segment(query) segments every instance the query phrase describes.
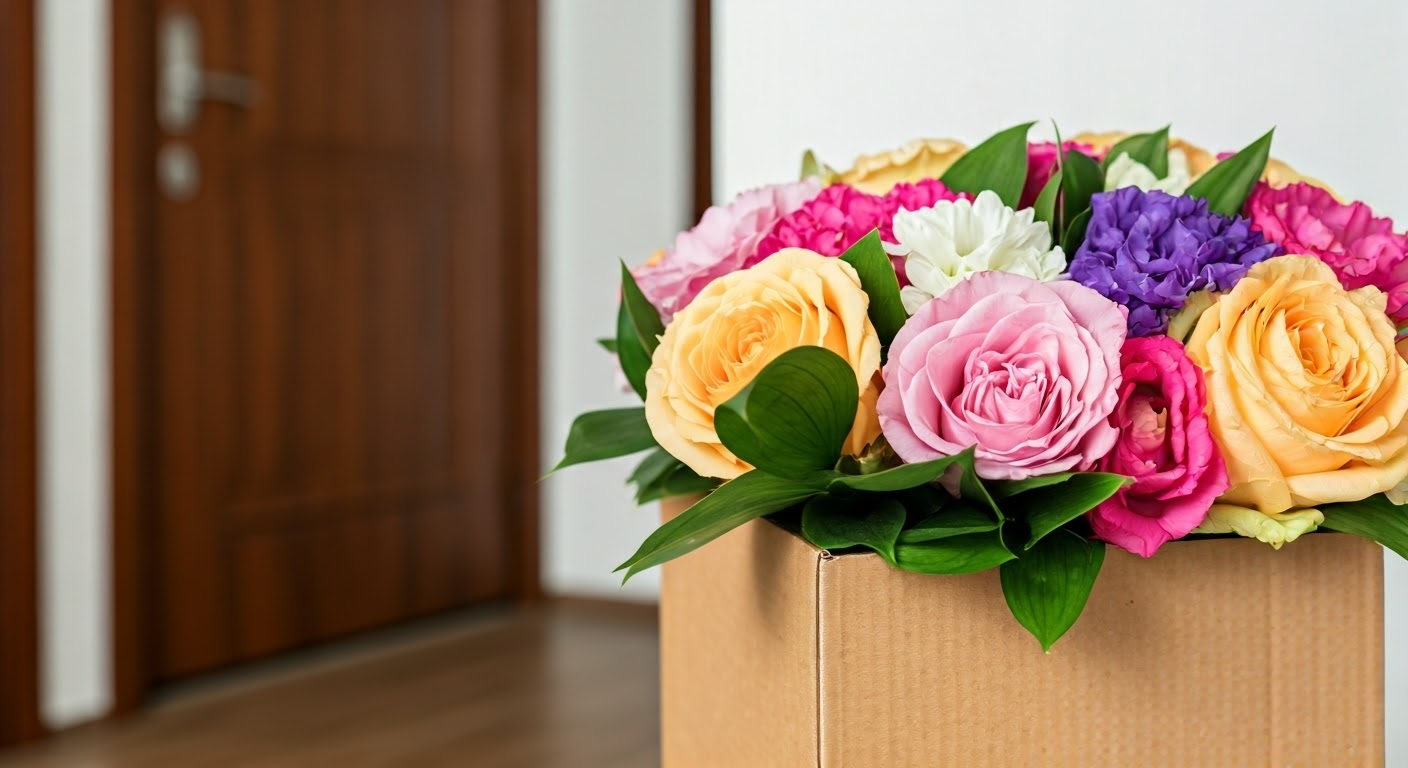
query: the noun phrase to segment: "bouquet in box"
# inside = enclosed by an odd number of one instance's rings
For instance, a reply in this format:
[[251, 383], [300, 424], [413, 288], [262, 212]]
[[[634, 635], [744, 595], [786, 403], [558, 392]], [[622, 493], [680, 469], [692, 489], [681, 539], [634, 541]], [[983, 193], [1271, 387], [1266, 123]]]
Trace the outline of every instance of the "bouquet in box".
[[1319, 529], [1367, 536], [1408, 555], [1408, 366], [1398, 330], [1408, 319], [1408, 238], [1384, 218], [1270, 157], [1270, 132], [1237, 153], [1214, 156], [1167, 133], [1083, 135], [1061, 143], [1028, 143], [1029, 124], [1003, 131], [970, 150], [953, 141], [921, 141], [837, 172], [806, 154], [801, 181], [755, 190], [707, 211], [698, 225], [640, 268], [624, 271], [616, 334], [600, 343], [614, 353], [643, 407], [588, 413], [575, 420], [561, 466], [649, 450], [631, 477], [640, 503], [678, 493], [706, 495], [660, 528], [621, 566], [627, 576], [684, 554], [750, 520], [766, 515], [824, 549], [869, 548], [897, 568], [929, 574], [962, 574], [996, 568], [1013, 616], [1048, 649], [1079, 617], [1110, 544], [1147, 558], [1169, 543], [1192, 536], [1248, 536], [1279, 548]]

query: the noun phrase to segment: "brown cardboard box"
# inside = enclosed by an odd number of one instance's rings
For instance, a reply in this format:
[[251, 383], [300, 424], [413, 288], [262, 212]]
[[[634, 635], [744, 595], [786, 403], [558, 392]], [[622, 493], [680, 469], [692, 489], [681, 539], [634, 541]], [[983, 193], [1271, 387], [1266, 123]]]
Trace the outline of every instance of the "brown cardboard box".
[[1111, 547], [1084, 616], [1047, 656], [1009, 614], [995, 572], [959, 577], [924, 576], [893, 570], [875, 555], [831, 556], [767, 521], [755, 521], [664, 567], [661, 611], [663, 762], [667, 768], [1027, 766], [1381, 766], [1384, 762], [1382, 552], [1372, 542], [1340, 534], [1313, 534], [1278, 551], [1251, 539], [1174, 542], [1146, 561]]

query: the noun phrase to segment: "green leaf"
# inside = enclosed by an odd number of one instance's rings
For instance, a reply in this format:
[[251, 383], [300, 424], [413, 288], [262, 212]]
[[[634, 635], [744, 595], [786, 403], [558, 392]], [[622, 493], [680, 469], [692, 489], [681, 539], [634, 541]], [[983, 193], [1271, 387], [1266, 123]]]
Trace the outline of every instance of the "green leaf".
[[646, 394], [645, 375], [651, 364], [651, 355], [645, 351], [632, 324], [624, 300], [618, 308], [616, 349], [621, 369], [633, 389], [643, 400]]
[[1264, 171], [1269, 155], [1274, 128], [1233, 156], [1216, 164], [1195, 181], [1186, 191], [1186, 195], [1207, 199], [1209, 210], [1231, 217], [1239, 213], [1252, 188]]
[[650, 452], [635, 468], [629, 477], [627, 482], [642, 489], [663, 479], [678, 466], [682, 466], [681, 462], [662, 448], [657, 448]]
[[1076, 219], [1090, 208], [1090, 199], [1092, 195], [1103, 191], [1104, 175], [1099, 166], [1094, 160], [1080, 152], [1072, 150], [1064, 153], [1064, 160], [1062, 181], [1061, 212], [1063, 231], [1068, 231]]
[[1018, 480], [1004, 480], [990, 481], [990, 491], [996, 499], [1001, 500], [1027, 491], [1063, 483], [1075, 476], [1076, 473], [1059, 473], [1050, 475], [1034, 476]]
[[801, 477], [820, 470], [831, 470], [840, 458], [843, 444], [853, 425], [858, 401], [858, 385], [854, 370], [839, 356], [823, 347], [807, 346], [789, 350], [772, 361], [741, 391], [716, 409], [714, 416], [717, 433], [724, 446], [742, 460], [766, 472], [783, 477]]
[[1062, 248], [1068, 261], [1073, 258], [1076, 252], [1084, 241], [1091, 214], [1091, 209], [1087, 208], [1072, 220], [1063, 235]]
[[1319, 527], [1368, 538], [1395, 552], [1401, 557], [1408, 559], [1408, 507], [1395, 505], [1382, 494], [1377, 494], [1361, 501], [1333, 504], [1320, 507], [1325, 519]]
[[1016, 620], [1037, 638], [1045, 652], [1075, 623], [1086, 604], [1104, 559], [1105, 545], [1101, 542], [1089, 540], [1069, 530], [1061, 530], [1019, 558], [1001, 565], [1000, 579], [1007, 604]]
[[726, 483], [681, 514], [659, 527], [617, 571], [626, 570], [625, 578], [685, 554], [745, 523], [762, 516], [783, 510], [807, 500], [822, 490], [818, 483], [808, 483], [776, 477], [754, 469]]
[[658, 345], [660, 336], [664, 334], [664, 326], [657, 310], [646, 298], [639, 288], [628, 267], [622, 261], [621, 266], [621, 281], [622, 303], [626, 307], [630, 322], [646, 354], [652, 354]]
[[855, 496], [845, 498], [824, 494], [811, 498], [804, 507], [802, 517], [802, 532], [804, 537], [817, 547], [830, 550], [858, 546], [870, 547], [893, 565], [895, 561], [894, 546], [906, 519], [905, 507], [896, 500], [880, 496]]
[[1132, 482], [1131, 478], [1115, 474], [1092, 472], [1070, 474], [1064, 482], [1035, 488], [1010, 496], [1004, 505], [1015, 516], [1026, 520], [1031, 532], [1024, 548], [1030, 550], [1044, 537], [1091, 510], [1110, 497], [1119, 489]]
[[646, 420], [643, 408], [637, 407], [589, 412], [577, 417], [570, 428], [566, 442], [564, 458], [554, 467], [554, 471], [576, 464], [618, 457], [641, 451], [657, 445]]
[[944, 173], [941, 179], [949, 189], [976, 195], [983, 190], [993, 190], [1006, 205], [1014, 209], [1018, 206], [1027, 175], [1027, 134], [1034, 122], [1028, 122], [1002, 131], [969, 150]]
[[617, 343], [615, 337], [604, 337], [596, 339], [596, 343], [609, 353], [613, 354], [617, 354]]
[[811, 149], [807, 149], [804, 153], [801, 165], [801, 170], [799, 179], [803, 180], [814, 177], [820, 178], [822, 175], [821, 165], [817, 159], [815, 154]]
[[965, 476], [973, 472], [973, 456], [974, 448], [970, 447], [959, 454], [923, 462], [902, 465], [866, 475], [834, 475], [830, 485], [833, 490], [846, 489], [871, 492], [892, 492], [918, 487], [934, 481], [943, 475], [950, 465], [958, 464], [963, 467]]
[[1063, 171], [1057, 170], [1043, 187], [1034, 204], [1035, 220], [1045, 222], [1052, 228], [1053, 237], [1057, 231], [1056, 206], [1063, 176]]
[[900, 297], [900, 289], [894, 267], [884, 250], [877, 230], [872, 230], [849, 248], [839, 257], [856, 269], [863, 289], [869, 297], [868, 315], [883, 345], [888, 345], [908, 318]]
[[1131, 135], [1113, 145], [1106, 154], [1101, 168], [1107, 170], [1110, 164], [1121, 154], [1128, 154], [1132, 160], [1146, 166], [1159, 180], [1168, 176], [1168, 135], [1170, 126], [1165, 125], [1161, 130], [1150, 133]]
[[960, 535], [913, 543], [900, 542], [896, 547], [896, 564], [899, 568], [917, 573], [951, 575], [981, 572], [1012, 560], [1014, 556], [1003, 543], [1000, 531], [995, 530], [989, 532]]
[[900, 534], [899, 541], [903, 543], [916, 543], [975, 533], [982, 533], [999, 530], [1000, 524], [992, 516], [970, 503], [960, 500], [946, 505], [936, 513], [920, 521]]
[[710, 492], [719, 486], [719, 480], [700, 476], [687, 466], [680, 463], [660, 479], [638, 490], [636, 497], [637, 504], [643, 504], [663, 498], [698, 494]]

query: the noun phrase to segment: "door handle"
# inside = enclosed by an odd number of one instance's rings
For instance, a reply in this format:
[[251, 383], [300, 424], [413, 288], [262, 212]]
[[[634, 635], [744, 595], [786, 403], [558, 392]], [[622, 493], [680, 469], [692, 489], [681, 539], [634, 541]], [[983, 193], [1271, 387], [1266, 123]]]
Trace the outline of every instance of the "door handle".
[[259, 96], [259, 84], [251, 78], [239, 73], [202, 70], [201, 65], [201, 41], [199, 24], [190, 11], [182, 8], [172, 8], [162, 16], [159, 31], [159, 47], [157, 117], [162, 128], [170, 134], [183, 134], [194, 127], [202, 101], [215, 101], [243, 108], [252, 108]]

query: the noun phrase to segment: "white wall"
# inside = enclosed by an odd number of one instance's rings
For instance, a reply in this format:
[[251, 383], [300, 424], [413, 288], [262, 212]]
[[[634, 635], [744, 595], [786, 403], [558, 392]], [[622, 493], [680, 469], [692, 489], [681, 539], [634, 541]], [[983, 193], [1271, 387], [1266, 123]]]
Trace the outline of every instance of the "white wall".
[[108, 41], [106, 0], [46, 0], [38, 4], [39, 90], [39, 229], [41, 325], [40, 366], [42, 407], [40, 426], [42, 456], [40, 541], [41, 573], [41, 713], [49, 727], [60, 728], [106, 714], [111, 704], [109, 596], [108, 370]]
[[[1151, 129], [1173, 120], [1175, 132], [1209, 148], [1239, 149], [1273, 125], [1277, 130], [1273, 153], [1408, 226], [1408, 185], [1403, 184], [1403, 146], [1408, 104], [1401, 96], [1408, 79], [1408, 5], [1398, 0], [1329, 4], [1314, 0], [1183, 0], [1177, 3], [1137, 3], [1126, 0], [1078, 0], [1061, 4], [1032, 0], [870, 0], [866, 3], [807, 0], [716, 0], [715, 75], [716, 199], [745, 188], [795, 177], [803, 148], [842, 168], [858, 153], [880, 150], [921, 136], [954, 136], [973, 143], [1001, 128], [1032, 119], [1056, 118], [1067, 135], [1082, 130]], [[1389, 765], [1408, 765], [1408, 564], [1390, 554], [1386, 561], [1386, 623]], [[1333, 727], [1333, 712], [1317, 727]]]
[[[544, 7], [544, 126], [543, 379], [544, 467], [556, 463], [571, 419], [582, 411], [638, 404], [615, 385], [615, 361], [592, 342], [596, 337], [614, 335], [620, 260], [634, 265], [673, 241], [674, 234], [687, 225], [690, 149], [688, 122], [690, 91], [688, 5], [684, 0], [546, 0]], [[658, 524], [655, 505], [636, 509], [625, 485], [634, 457], [564, 469], [543, 482], [544, 586], [550, 592], [651, 600], [659, 588], [654, 570], [637, 576], [623, 588], [613, 571]]]

